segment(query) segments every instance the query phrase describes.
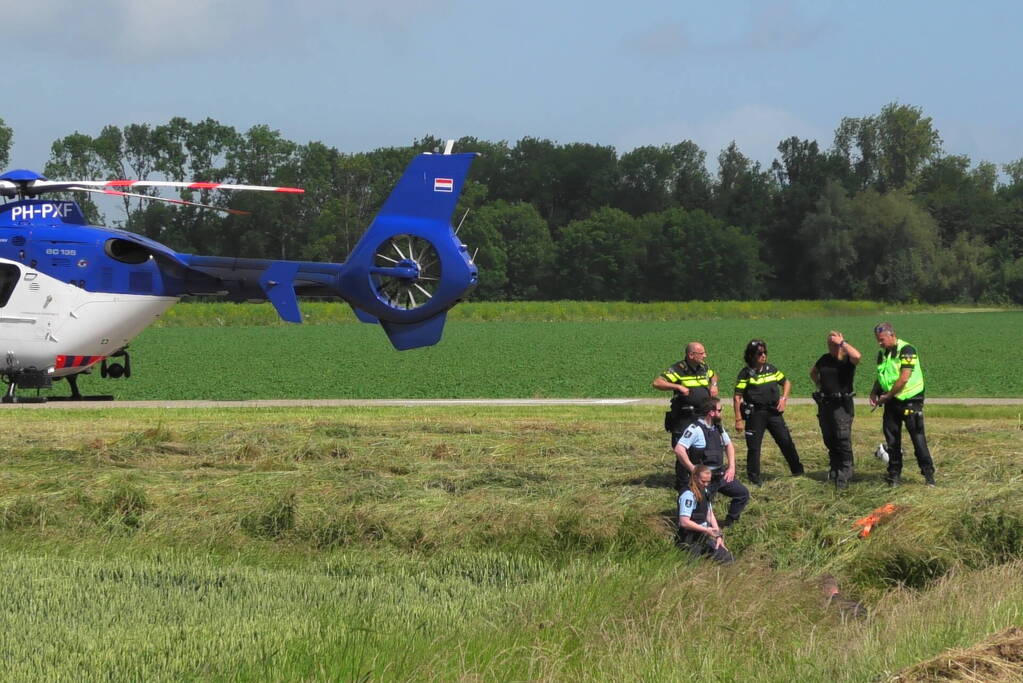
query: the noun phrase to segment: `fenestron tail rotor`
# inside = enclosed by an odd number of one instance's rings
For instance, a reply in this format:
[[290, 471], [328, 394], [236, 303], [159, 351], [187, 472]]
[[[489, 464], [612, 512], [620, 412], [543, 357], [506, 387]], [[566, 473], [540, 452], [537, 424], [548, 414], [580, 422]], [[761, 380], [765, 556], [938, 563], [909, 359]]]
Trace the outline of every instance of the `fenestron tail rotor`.
[[373, 285], [380, 300], [391, 308], [398, 310], [414, 310], [427, 304], [436, 293], [441, 277], [441, 264], [436, 248], [429, 240], [409, 234], [401, 234], [389, 238], [377, 248], [371, 273]]

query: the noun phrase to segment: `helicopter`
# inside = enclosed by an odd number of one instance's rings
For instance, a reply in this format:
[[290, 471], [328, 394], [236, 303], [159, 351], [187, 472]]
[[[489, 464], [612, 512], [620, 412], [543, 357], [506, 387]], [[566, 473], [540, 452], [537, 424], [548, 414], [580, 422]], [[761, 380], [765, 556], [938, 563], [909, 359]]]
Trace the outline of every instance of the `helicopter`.
[[[447, 141], [442, 152], [420, 154], [412, 160], [344, 264], [183, 254], [144, 236], [114, 228], [89, 225], [76, 201], [38, 198], [49, 193], [85, 192], [160, 201], [231, 212], [235, 210], [131, 191], [146, 188], [185, 188], [301, 194], [301, 188], [148, 180], [50, 180], [30, 170], [14, 170], [0, 175], [0, 194], [7, 202], [0, 206], [0, 376], [8, 384], [2, 402], [46, 401], [37, 390], [51, 388], [54, 380], [66, 378], [72, 394], [48, 400], [108, 399], [112, 396], [82, 396], [77, 387], [78, 376], [99, 366], [103, 378], [131, 377], [128, 343], [184, 296], [215, 296], [235, 301], [270, 301], [282, 321], [302, 323], [298, 297], [336, 297], [348, 302], [360, 322], [378, 324], [398, 351], [437, 344], [442, 335], [447, 312], [479, 283], [475, 262], [450, 222], [475, 153], [452, 154], [453, 141]], [[18, 396], [17, 389], [37, 389], [35, 397]]]

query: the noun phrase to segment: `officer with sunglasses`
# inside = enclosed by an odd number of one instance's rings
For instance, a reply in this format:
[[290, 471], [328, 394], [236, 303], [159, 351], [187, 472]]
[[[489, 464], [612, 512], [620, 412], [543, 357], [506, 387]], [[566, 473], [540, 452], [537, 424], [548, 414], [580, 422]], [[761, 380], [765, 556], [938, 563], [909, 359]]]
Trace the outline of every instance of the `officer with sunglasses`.
[[782, 453], [793, 476], [803, 475], [804, 469], [783, 415], [791, 389], [791, 383], [781, 371], [767, 361], [768, 353], [766, 342], [754, 338], [748, 343], [744, 352], [745, 367], [739, 373], [733, 397], [737, 431], [744, 429], [747, 448], [747, 474], [750, 482], [759, 486], [762, 482], [760, 464], [761, 448], [765, 431], [769, 431]]

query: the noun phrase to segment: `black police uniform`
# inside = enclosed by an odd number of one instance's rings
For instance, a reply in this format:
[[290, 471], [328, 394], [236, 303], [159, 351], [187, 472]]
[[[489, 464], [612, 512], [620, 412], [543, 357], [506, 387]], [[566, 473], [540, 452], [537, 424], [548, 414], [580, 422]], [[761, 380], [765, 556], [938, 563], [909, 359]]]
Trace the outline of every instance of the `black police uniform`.
[[839, 359], [828, 353], [821, 356], [815, 364], [820, 389], [812, 395], [818, 407], [818, 421], [829, 456], [829, 476], [839, 488], [847, 486], [853, 474], [852, 426], [854, 415], [854, 379], [857, 366], [847, 357]]
[[[737, 521], [750, 499], [749, 489], [736, 479], [729, 482], [724, 482], [724, 476], [727, 466], [725, 459], [725, 446], [720, 427], [709, 427], [701, 420], [697, 420], [688, 427], [685, 433], [687, 437], [694, 429], [702, 429], [705, 446], [701, 447], [692, 446], [686, 449], [690, 461], [694, 466], [703, 464], [712, 470], [712, 479], [708, 489], [711, 501], [719, 491], [731, 499], [727, 514], [725, 527]], [[683, 473], [678, 490], [681, 492], [689, 488], [691, 474], [682, 464], [678, 463]]]
[[735, 394], [740, 395], [743, 401], [743, 416], [746, 422], [745, 437], [747, 448], [747, 473], [750, 481], [756, 484], [761, 483], [760, 457], [764, 431], [769, 431], [782, 453], [793, 475], [803, 474], [804, 470], [789, 431], [782, 415], [775, 407], [780, 399], [785, 378], [784, 374], [768, 362], [760, 372], [748, 366], [743, 368], [738, 375]]
[[[683, 359], [666, 369], [661, 376], [669, 382], [685, 386], [689, 392], [687, 396], [674, 389], [669, 409], [665, 416], [665, 430], [670, 433], [670, 448], [674, 448], [685, 429], [696, 420], [696, 409], [703, 403], [704, 399], [711, 397], [710, 389], [715, 379], [715, 372], [705, 364], [691, 364], [688, 359]], [[676, 460], [675, 466], [676, 476], [676, 489], [680, 491], [682, 478], [688, 479], [688, 471]]]

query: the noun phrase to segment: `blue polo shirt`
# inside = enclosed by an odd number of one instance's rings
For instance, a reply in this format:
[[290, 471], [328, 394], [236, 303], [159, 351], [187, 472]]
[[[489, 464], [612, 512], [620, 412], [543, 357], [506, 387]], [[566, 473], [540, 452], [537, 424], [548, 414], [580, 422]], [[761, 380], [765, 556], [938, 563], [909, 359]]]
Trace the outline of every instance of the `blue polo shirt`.
[[[678, 517], [691, 517], [695, 509], [697, 504], [695, 496], [691, 490], [687, 489], [680, 494], [678, 501]], [[708, 502], [708, 519], [712, 510], [712, 505]], [[701, 525], [705, 527], [710, 526], [708, 521], [704, 521]]]
[[[694, 423], [689, 426], [684, 432], [678, 443], [688, 450], [692, 447], [703, 448], [707, 445], [702, 429]], [[731, 443], [728, 433], [723, 428], [721, 432], [724, 447]], [[713, 429], [714, 427], [707, 424], [702, 418], [698, 421], [703, 423], [708, 428]]]

